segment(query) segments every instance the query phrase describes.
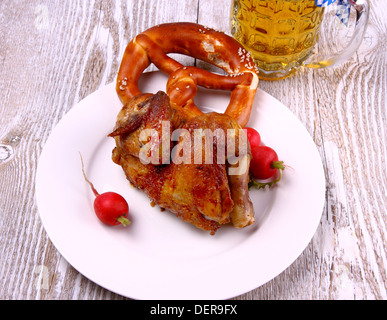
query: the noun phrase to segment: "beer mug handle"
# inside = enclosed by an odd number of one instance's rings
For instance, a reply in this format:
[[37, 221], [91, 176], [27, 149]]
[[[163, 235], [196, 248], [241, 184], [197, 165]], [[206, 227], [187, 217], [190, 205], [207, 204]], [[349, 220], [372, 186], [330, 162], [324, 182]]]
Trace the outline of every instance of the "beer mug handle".
[[348, 2], [356, 11], [356, 20], [355, 29], [353, 33], [352, 37], [347, 47], [339, 52], [330, 55], [320, 54], [314, 54], [304, 61], [302, 65], [307, 67], [316, 69], [335, 66], [346, 61], [356, 52], [360, 45], [364, 36], [368, 24], [370, 8], [369, 1], [367, 0], [349, 0]]

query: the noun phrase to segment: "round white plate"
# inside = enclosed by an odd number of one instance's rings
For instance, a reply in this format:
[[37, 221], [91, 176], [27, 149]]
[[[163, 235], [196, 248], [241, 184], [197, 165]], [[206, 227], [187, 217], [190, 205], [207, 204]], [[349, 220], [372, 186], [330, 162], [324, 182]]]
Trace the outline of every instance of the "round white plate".
[[[136, 299], [227, 299], [248, 292], [274, 278], [289, 266], [302, 252], [311, 240], [319, 223], [323, 209], [325, 193], [325, 179], [320, 157], [313, 140], [298, 119], [281, 103], [265, 92], [258, 90], [254, 107], [248, 126], [258, 129], [265, 144], [274, 148], [280, 157], [288, 166], [280, 183], [272, 189], [250, 191], [256, 214], [256, 224], [241, 230], [224, 225], [214, 236], [180, 220], [170, 213], [151, 206], [145, 194], [130, 186], [121, 168], [112, 162], [111, 155], [115, 140], [107, 137], [114, 125], [121, 104], [115, 92], [114, 82], [90, 95], [71, 109], [56, 126], [43, 149], [38, 166], [36, 184], [36, 198], [41, 218], [50, 239], [66, 260], [83, 275], [103, 287], [121, 295]], [[114, 191], [124, 196], [129, 204], [132, 223], [129, 227], [110, 227], [102, 224], [95, 215], [93, 209], [94, 196], [83, 177], [79, 152], [83, 156], [86, 173], [99, 192]], [[223, 112], [229, 101], [229, 93], [218, 91], [200, 90], [196, 100], [197, 105], [207, 109]], [[141, 83], [142, 92], [155, 92], [165, 89], [167, 77], [159, 71], [142, 75]]]

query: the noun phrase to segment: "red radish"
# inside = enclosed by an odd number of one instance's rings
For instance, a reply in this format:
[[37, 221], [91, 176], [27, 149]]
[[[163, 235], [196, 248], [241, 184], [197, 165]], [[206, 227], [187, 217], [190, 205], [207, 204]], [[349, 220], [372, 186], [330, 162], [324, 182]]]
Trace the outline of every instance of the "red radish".
[[108, 192], [100, 194], [96, 190], [93, 185], [88, 179], [85, 174], [82, 156], [81, 155], [82, 170], [84, 177], [86, 181], [90, 186], [95, 196], [94, 205], [94, 209], [97, 216], [103, 223], [108, 225], [113, 226], [121, 224], [125, 226], [129, 225], [131, 222], [128, 218], [129, 206], [125, 199], [120, 195], [114, 192]]
[[265, 180], [270, 178], [274, 176], [279, 170], [283, 170], [285, 167], [283, 161], [279, 161], [278, 156], [274, 149], [267, 146], [259, 146], [259, 147], [252, 149], [252, 159], [250, 165], [250, 172], [255, 178]]
[[251, 149], [258, 147], [261, 145], [261, 138], [259, 132], [253, 128], [247, 127], [245, 127], [244, 130], [247, 136], [248, 140], [250, 144]]
[[107, 192], [99, 195], [95, 198], [94, 205], [94, 209], [99, 219], [104, 223], [112, 226], [121, 224], [124, 226], [131, 224], [127, 217], [129, 209], [128, 205], [125, 199], [120, 195], [114, 192]]

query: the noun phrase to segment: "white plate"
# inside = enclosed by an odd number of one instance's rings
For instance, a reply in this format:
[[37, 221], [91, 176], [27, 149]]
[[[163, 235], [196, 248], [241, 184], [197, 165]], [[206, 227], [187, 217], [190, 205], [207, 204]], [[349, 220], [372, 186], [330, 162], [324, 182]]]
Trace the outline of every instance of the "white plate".
[[[274, 148], [282, 160], [291, 167], [285, 170], [283, 180], [275, 187], [269, 190], [251, 190], [251, 196], [256, 212], [256, 224], [241, 230], [227, 226], [223, 227], [213, 236], [182, 221], [169, 212], [161, 212], [158, 207], [151, 207], [148, 198], [141, 192], [129, 186], [122, 169], [111, 161], [111, 152], [114, 146], [114, 140], [106, 136], [112, 129], [121, 104], [117, 97], [113, 83], [92, 94], [73, 107], [54, 129], [45, 146], [38, 165], [36, 184], [36, 198], [41, 218], [50, 239], [66, 260], [83, 275], [103, 287], [121, 295], [136, 299], [227, 299], [248, 292], [274, 278], [289, 266], [303, 251], [313, 236], [320, 220], [324, 203], [325, 179], [320, 157], [315, 145], [305, 128], [285, 106], [265, 92], [258, 90], [252, 114], [248, 125], [259, 130], [264, 143]], [[82, 174], [79, 152], [83, 155], [87, 175], [99, 192], [114, 191], [124, 196], [129, 204], [132, 223], [128, 228], [104, 226], [95, 216], [92, 205], [94, 197]], [[217, 91], [200, 90], [196, 102], [209, 110], [223, 112], [229, 100], [229, 93]], [[165, 89], [167, 77], [159, 72], [144, 74], [141, 80], [142, 92], [155, 92]]]

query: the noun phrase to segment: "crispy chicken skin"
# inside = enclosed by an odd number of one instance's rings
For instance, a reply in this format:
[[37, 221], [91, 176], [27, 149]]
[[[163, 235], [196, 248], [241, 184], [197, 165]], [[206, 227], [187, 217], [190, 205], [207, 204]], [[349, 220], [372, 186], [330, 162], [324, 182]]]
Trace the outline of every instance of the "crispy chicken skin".
[[[145, 192], [150, 199], [160, 207], [174, 213], [177, 217], [213, 234], [224, 224], [231, 223], [237, 228], [242, 228], [254, 223], [254, 209], [249, 198], [248, 185], [248, 169], [251, 156], [247, 138], [244, 142], [243, 148], [239, 147], [239, 133], [242, 129], [234, 119], [224, 114], [210, 113], [199, 115], [194, 115], [180, 107], [174, 107], [165, 93], [161, 91], [154, 95], [148, 94], [142, 94], [131, 99], [122, 109], [117, 117], [117, 122], [113, 132], [108, 136], [115, 137], [116, 145], [113, 151], [112, 158], [115, 163], [121, 166], [131, 184]], [[218, 157], [223, 155], [226, 161], [229, 156], [229, 146], [226, 139], [214, 135], [211, 144], [206, 144], [205, 135], [201, 137], [194, 134], [200, 130], [210, 129], [212, 133], [219, 129], [226, 133], [228, 129], [234, 129], [236, 140], [234, 154], [239, 159], [239, 163], [229, 164], [229, 161], [219, 162]], [[153, 154], [153, 162], [147, 163], [141, 158], [144, 154], [148, 155]], [[153, 135], [144, 138], [143, 134], [145, 129], [152, 129]], [[173, 132], [178, 128], [182, 134], [177, 139], [173, 139]], [[237, 174], [229, 174], [229, 170], [238, 166]], [[169, 134], [167, 140], [162, 134], [166, 129]], [[197, 139], [203, 139], [198, 148]], [[212, 147], [212, 152], [208, 153], [208, 147]], [[243, 161], [245, 166], [239, 166]], [[179, 143], [180, 149], [176, 148]]]

